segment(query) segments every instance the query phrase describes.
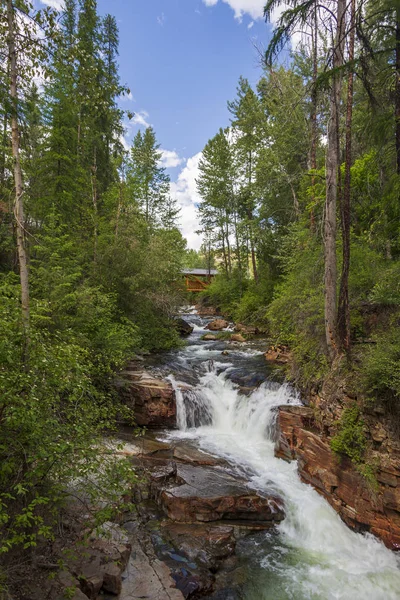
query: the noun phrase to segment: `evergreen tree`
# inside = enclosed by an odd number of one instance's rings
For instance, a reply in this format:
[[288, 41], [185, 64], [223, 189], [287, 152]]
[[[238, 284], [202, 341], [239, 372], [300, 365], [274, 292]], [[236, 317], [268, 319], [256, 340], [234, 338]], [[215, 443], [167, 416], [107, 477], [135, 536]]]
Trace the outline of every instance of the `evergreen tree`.
[[166, 205], [169, 201], [169, 177], [166, 173], [165, 168], [160, 165], [162, 154], [159, 149], [160, 145], [157, 143], [154, 131], [152, 127], [147, 127], [143, 135], [140, 130], [135, 136], [131, 150], [127, 173], [127, 182], [133, 198], [135, 199], [142, 211], [146, 222], [151, 227], [155, 227], [161, 224], [162, 216], [165, 210]]

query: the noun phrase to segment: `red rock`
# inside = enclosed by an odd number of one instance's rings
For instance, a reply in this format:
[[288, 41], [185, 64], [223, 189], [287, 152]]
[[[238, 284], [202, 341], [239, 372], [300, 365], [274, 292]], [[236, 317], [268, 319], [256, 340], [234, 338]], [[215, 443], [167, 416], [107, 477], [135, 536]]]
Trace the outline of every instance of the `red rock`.
[[259, 496], [245, 485], [226, 473], [216, 471], [210, 468], [188, 465], [177, 465], [177, 471], [175, 482], [153, 491], [159, 503], [170, 519], [179, 522], [207, 522], [227, 520], [241, 522], [239, 521], [251, 522], [268, 527], [284, 518], [283, 506], [280, 498], [273, 494], [263, 497]]
[[278, 345], [280, 346], [271, 346], [266, 353], [265, 357], [268, 362], [274, 362], [278, 364], [287, 364], [291, 359], [291, 354], [288, 348], [285, 346]]
[[228, 327], [229, 324], [227, 320], [221, 319], [217, 319], [215, 320], [210, 322], [205, 328], [211, 331], [219, 331], [224, 329]]
[[[279, 408], [278, 418], [279, 436], [276, 447], [276, 455], [286, 460], [297, 459], [299, 473], [302, 480], [313, 485], [318, 492], [323, 495], [349, 526], [361, 531], [368, 530], [379, 537], [390, 549], [398, 549], [400, 545], [400, 474], [397, 455], [392, 458], [386, 453], [376, 455], [381, 461], [383, 468], [377, 471], [376, 478], [380, 488], [372, 493], [366, 482], [349, 459], [345, 457], [340, 460], [330, 449], [330, 439], [315, 421], [313, 409], [307, 407], [285, 406]], [[337, 414], [337, 407], [327, 408], [319, 398], [318, 405], [325, 416], [331, 414], [333, 420]], [[375, 426], [375, 431], [383, 431], [382, 426]]]
[[232, 334], [230, 337], [230, 341], [236, 342], [240, 342], [242, 343], [246, 341], [246, 339], [240, 334]]
[[128, 384], [125, 388], [121, 386], [120, 393], [126, 405], [133, 410], [135, 421], [138, 426], [156, 427], [162, 426], [171, 427], [176, 427], [176, 403], [174, 391], [170, 382], [155, 378], [149, 374], [143, 371], [132, 371], [127, 370], [121, 375], [127, 379]]

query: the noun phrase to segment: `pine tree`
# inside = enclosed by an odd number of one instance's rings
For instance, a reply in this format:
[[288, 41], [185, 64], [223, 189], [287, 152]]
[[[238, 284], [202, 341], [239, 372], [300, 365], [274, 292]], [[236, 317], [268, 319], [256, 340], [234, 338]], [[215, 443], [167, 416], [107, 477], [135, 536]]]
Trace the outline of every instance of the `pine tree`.
[[143, 135], [140, 130], [135, 136], [131, 150], [127, 173], [127, 182], [133, 197], [137, 202], [143, 213], [146, 223], [151, 227], [155, 227], [161, 224], [162, 216], [166, 204], [169, 200], [169, 184], [170, 180], [166, 172], [165, 168], [160, 165], [162, 154], [160, 151], [160, 145], [157, 143], [154, 131], [152, 127], [147, 127]]

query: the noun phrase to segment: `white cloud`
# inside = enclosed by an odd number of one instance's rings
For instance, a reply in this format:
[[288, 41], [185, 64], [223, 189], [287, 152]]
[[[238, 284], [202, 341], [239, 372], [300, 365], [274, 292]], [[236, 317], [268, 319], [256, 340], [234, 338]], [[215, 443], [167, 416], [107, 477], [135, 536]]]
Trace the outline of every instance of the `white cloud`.
[[162, 12], [161, 15], [157, 16], [157, 21], [160, 26], [163, 26], [166, 18], [164, 12]]
[[64, 8], [64, 0], [41, 0], [41, 3], [45, 5], [60, 11]]
[[181, 171], [176, 182], [171, 182], [171, 194], [177, 201], [181, 209], [180, 217], [182, 234], [187, 240], [189, 248], [199, 249], [202, 242], [202, 237], [195, 233], [199, 226], [197, 214], [197, 205], [202, 201], [197, 191], [196, 180], [199, 174], [199, 162], [203, 153], [200, 152], [187, 160], [185, 165]]
[[[249, 15], [252, 20], [248, 25], [248, 29], [252, 28], [256, 20], [264, 19], [264, 12], [265, 0], [222, 0], [220, 1], [229, 5], [234, 12], [234, 18], [241, 22], [244, 15]], [[271, 16], [271, 22], [274, 27], [276, 25], [281, 15], [288, 7], [284, 2], [274, 10]], [[302, 39], [302, 36], [301, 32], [295, 32], [291, 39], [293, 47], [296, 47]], [[215, 6], [220, 0], [202, 0], [206, 6]]]
[[135, 113], [133, 117], [130, 121], [130, 122], [132, 126], [136, 125], [145, 127], [149, 127], [150, 123], [148, 122], [149, 114], [144, 110], [136, 112]]
[[173, 168], [178, 166], [184, 162], [183, 158], [179, 157], [178, 153], [174, 150], [170, 150], [160, 149], [162, 156], [160, 162], [161, 166], [168, 168]]
[[124, 135], [121, 135], [119, 139], [121, 144], [122, 144], [123, 148], [127, 151], [129, 150], [131, 146], [127, 140]]
[[[248, 14], [254, 20], [263, 18], [263, 12], [265, 4], [265, 0], [221, 0], [230, 6], [234, 12], [235, 18], [241, 21], [244, 14]], [[207, 6], [213, 6], [217, 4], [218, 0], [203, 0], [203, 3]]]

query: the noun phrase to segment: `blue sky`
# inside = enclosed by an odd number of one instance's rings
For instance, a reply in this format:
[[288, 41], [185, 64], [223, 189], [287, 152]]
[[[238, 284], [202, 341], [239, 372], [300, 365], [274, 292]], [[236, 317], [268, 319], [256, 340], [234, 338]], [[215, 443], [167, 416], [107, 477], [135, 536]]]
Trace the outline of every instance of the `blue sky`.
[[[271, 30], [262, 17], [265, 0], [97, 0], [100, 15], [111, 13], [116, 17], [120, 33], [120, 81], [131, 89], [131, 96], [120, 101], [122, 107], [137, 114], [125, 133], [125, 140], [129, 144], [139, 128], [151, 123], [164, 152], [164, 165], [168, 167], [172, 182], [171, 191], [182, 207], [181, 227], [190, 247], [199, 247], [200, 239], [194, 232], [199, 227], [196, 218], [196, 205], [199, 201], [195, 181], [200, 153], [207, 141], [222, 127], [229, 125], [227, 102], [235, 97], [237, 83], [240, 75], [248, 78], [251, 84], [255, 85], [261, 73], [260, 58], [255, 46], [262, 48], [267, 45]], [[58, 7], [63, 0], [40, 0], [46, 4]]]

